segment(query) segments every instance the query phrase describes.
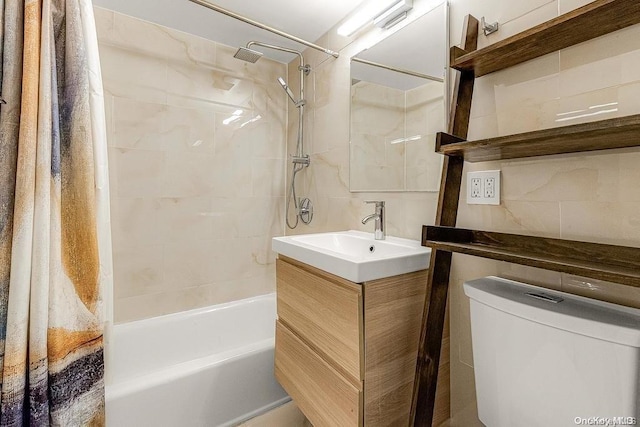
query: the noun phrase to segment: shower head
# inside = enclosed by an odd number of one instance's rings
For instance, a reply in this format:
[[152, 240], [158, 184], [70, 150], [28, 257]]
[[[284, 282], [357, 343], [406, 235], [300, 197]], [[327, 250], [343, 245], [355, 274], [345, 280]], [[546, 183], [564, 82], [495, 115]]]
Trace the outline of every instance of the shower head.
[[278, 77], [278, 81], [283, 88], [284, 89], [291, 100], [297, 107], [298, 102], [295, 98], [291, 90], [284, 79], [282, 77]]
[[253, 63], [257, 62], [264, 54], [260, 52], [246, 47], [240, 47], [234, 55], [235, 58], [248, 62]]

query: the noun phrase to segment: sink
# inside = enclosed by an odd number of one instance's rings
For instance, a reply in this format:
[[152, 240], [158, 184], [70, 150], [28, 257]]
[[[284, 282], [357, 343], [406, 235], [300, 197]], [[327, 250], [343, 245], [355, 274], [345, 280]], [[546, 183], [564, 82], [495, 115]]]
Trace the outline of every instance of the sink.
[[351, 231], [334, 232], [278, 237], [272, 239], [272, 247], [274, 251], [280, 254], [315, 267], [353, 282], [359, 283], [427, 269], [429, 265], [431, 249], [421, 246], [419, 241], [387, 236], [386, 240], [375, 240], [372, 233], [350, 230]]

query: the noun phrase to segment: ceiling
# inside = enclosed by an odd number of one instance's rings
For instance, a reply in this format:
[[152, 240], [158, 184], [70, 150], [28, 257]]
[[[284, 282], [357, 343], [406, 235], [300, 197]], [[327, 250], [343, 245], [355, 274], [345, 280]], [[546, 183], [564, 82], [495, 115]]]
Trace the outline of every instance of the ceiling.
[[[93, 0], [94, 5], [112, 10], [183, 31], [231, 46], [244, 46], [249, 40], [256, 40], [302, 50], [304, 46], [201, 6], [186, 0]], [[207, 0], [219, 6], [311, 42], [314, 42], [358, 6], [364, 0]], [[265, 56], [287, 64], [294, 58], [291, 54], [264, 50]]]

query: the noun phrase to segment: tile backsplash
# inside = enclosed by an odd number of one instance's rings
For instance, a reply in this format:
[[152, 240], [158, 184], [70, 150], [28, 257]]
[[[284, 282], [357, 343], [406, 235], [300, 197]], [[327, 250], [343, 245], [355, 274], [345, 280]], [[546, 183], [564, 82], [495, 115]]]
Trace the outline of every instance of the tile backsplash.
[[270, 249], [272, 236], [283, 235], [286, 99], [274, 78], [287, 72], [285, 65], [263, 58], [259, 64], [247, 64], [233, 58], [233, 48], [101, 8], [95, 8], [107, 110], [114, 259], [114, 322], [124, 322], [262, 294], [274, 291], [274, 255]]

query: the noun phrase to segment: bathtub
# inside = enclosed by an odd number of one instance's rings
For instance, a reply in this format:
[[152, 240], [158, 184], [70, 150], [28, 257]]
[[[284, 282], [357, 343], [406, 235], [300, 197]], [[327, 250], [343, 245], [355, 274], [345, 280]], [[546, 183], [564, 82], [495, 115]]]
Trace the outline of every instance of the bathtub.
[[274, 355], [275, 294], [263, 296], [114, 326], [109, 345], [111, 349], [107, 362], [106, 413], [107, 427], [149, 426], [190, 427], [232, 426], [291, 400], [275, 380], [273, 367]]

